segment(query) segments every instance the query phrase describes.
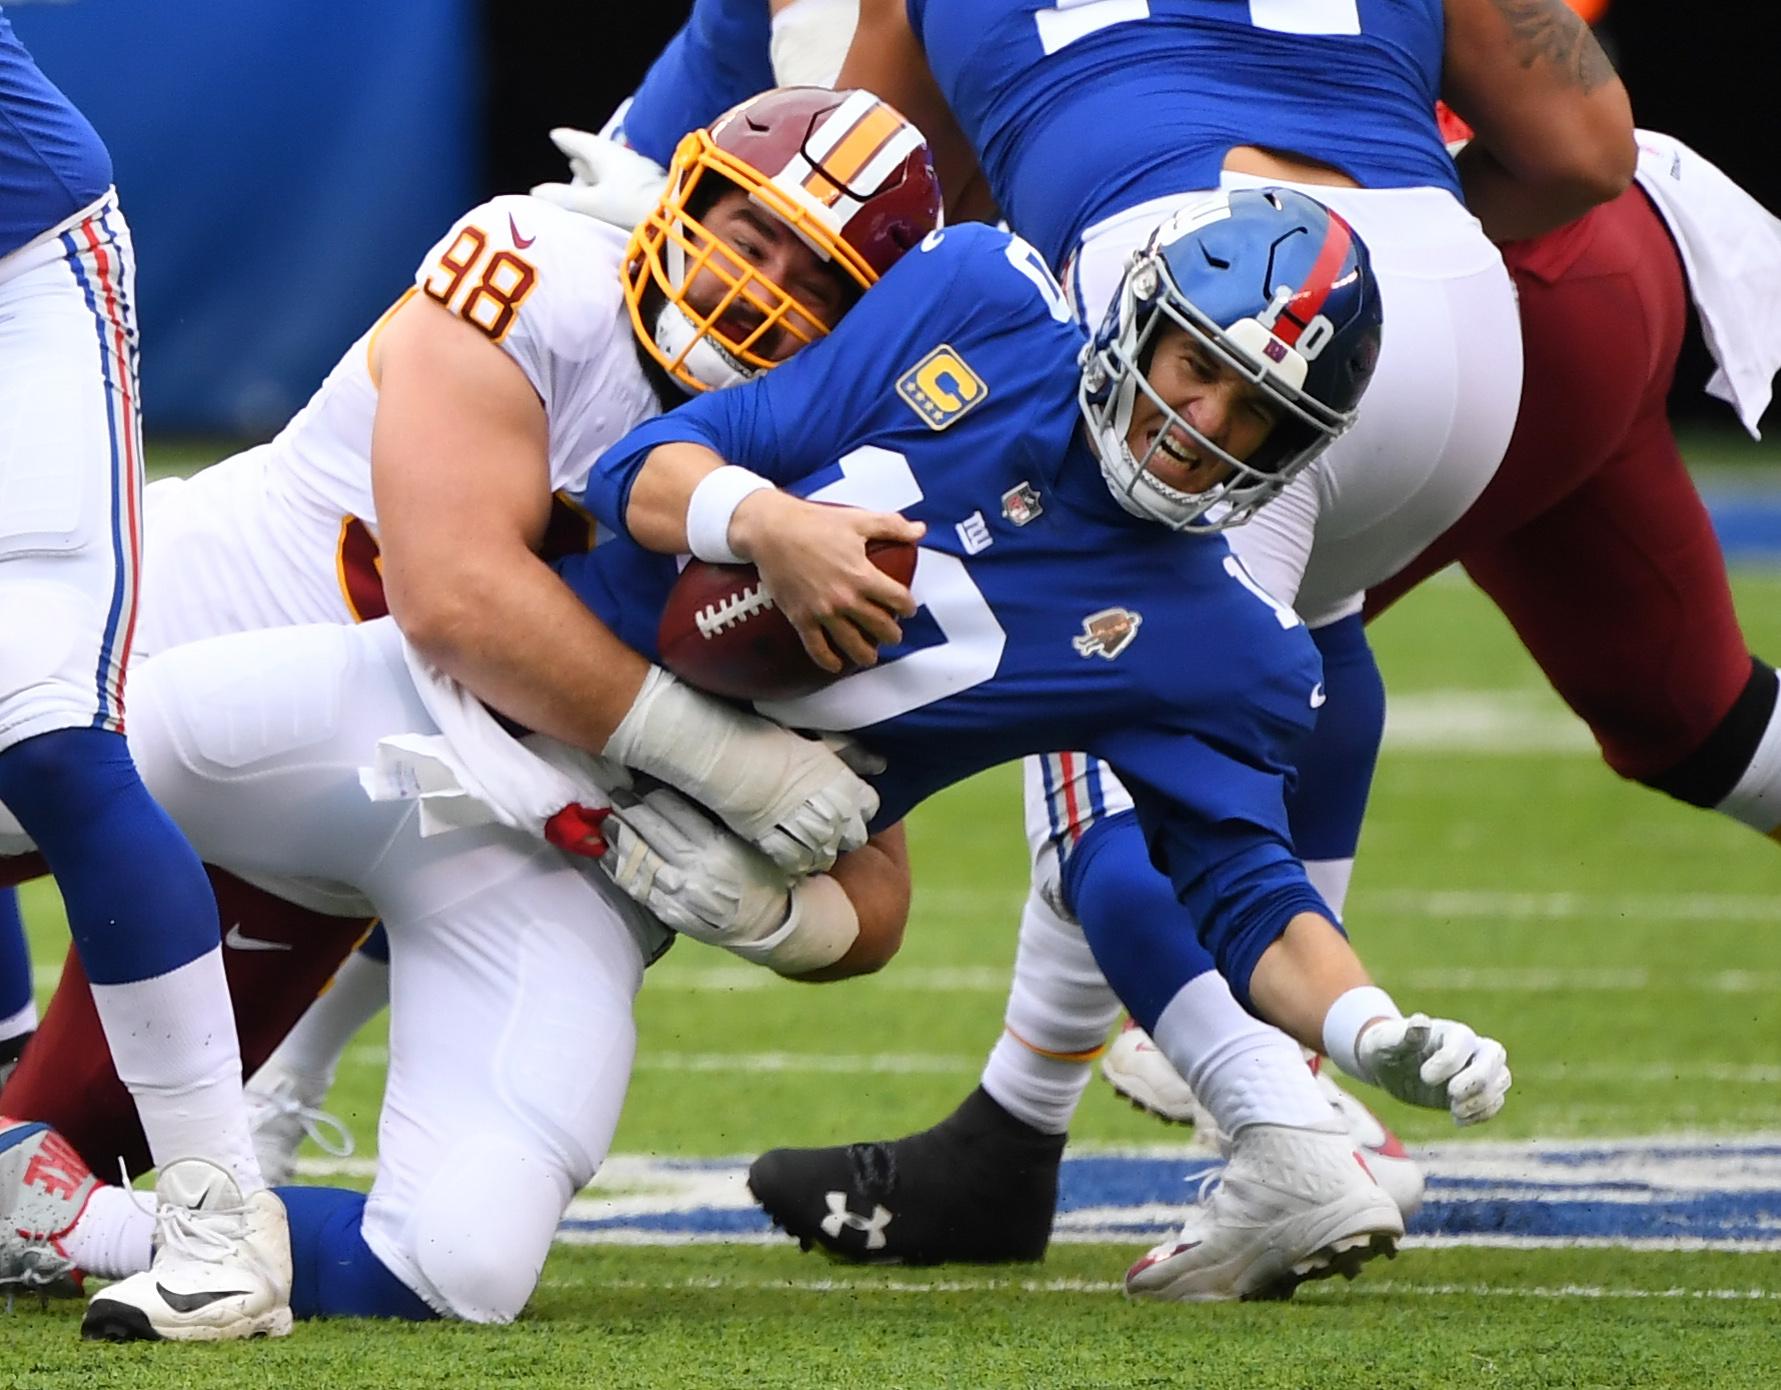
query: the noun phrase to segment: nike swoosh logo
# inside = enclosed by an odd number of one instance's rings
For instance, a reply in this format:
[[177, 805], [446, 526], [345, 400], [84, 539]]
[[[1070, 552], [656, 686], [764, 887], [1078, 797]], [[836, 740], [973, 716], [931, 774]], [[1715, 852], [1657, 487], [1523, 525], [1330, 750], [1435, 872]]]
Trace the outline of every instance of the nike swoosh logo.
[[224, 943], [231, 948], [246, 951], [289, 951], [293, 949], [292, 943], [275, 941], [249, 937], [242, 933], [240, 924], [236, 923], [230, 927], [224, 938]]
[[252, 1290], [230, 1290], [185, 1294], [173, 1292], [158, 1282], [155, 1286], [157, 1293], [170, 1308], [179, 1313], [194, 1313], [224, 1298], [250, 1295]]
[[1309, 706], [1314, 709], [1322, 707], [1326, 703], [1327, 697], [1323, 685], [1320, 681], [1314, 688], [1309, 697]]
[[533, 244], [535, 237], [524, 237], [520, 232], [512, 214], [510, 212], [509, 217], [510, 230], [513, 243], [517, 249], [525, 249]]

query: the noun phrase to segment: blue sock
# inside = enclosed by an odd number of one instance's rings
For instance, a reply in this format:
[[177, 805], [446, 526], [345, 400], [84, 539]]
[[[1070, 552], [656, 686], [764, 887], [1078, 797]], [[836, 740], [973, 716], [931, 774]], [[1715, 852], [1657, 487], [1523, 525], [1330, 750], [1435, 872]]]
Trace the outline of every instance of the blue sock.
[[1316, 630], [1311, 634], [1322, 655], [1327, 703], [1320, 709], [1314, 730], [1300, 747], [1296, 782], [1286, 800], [1295, 849], [1303, 860], [1351, 860], [1355, 855], [1383, 732], [1385, 704], [1384, 684], [1358, 614]]
[[1065, 865], [1065, 891], [1068, 904], [1082, 926], [1099, 967], [1132, 1017], [1147, 1031], [1152, 1031], [1160, 1014], [1190, 980], [1216, 968], [1212, 956], [1200, 942], [1193, 918], [1176, 898], [1169, 880], [1153, 866], [1135, 813], [1126, 812], [1093, 824], [1084, 834]]
[[192, 848], [143, 786], [121, 733], [86, 728], [56, 731], [30, 738], [0, 753], [0, 796], [36, 842], [61, 889], [74, 942], [90, 980], [99, 985], [127, 983], [165, 974], [220, 946], [220, 928], [214, 898], [202, 866]]
[[373, 960], [379, 961], [387, 965], [390, 959], [390, 950], [387, 932], [380, 921], [359, 945], [357, 949], [362, 954]]
[[273, 1189], [285, 1204], [289, 1220], [293, 1264], [292, 1309], [296, 1318], [377, 1317], [416, 1321], [435, 1320], [438, 1315], [382, 1263], [364, 1242], [361, 1226], [367, 1195], [349, 1190], [305, 1186]]
[[33, 980], [32, 967], [15, 889], [0, 889], [0, 1020], [13, 1016], [27, 1007], [33, 1000]]

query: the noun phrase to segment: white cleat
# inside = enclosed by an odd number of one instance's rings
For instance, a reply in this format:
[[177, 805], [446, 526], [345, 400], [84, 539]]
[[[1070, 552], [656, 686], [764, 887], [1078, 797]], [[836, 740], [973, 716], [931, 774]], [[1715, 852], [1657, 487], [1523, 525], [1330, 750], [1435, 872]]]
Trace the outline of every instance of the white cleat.
[[192, 1157], [163, 1166], [158, 1180], [154, 1259], [149, 1269], [107, 1287], [91, 1299], [81, 1328], [87, 1340], [175, 1340], [208, 1341], [287, 1335], [293, 1326], [290, 1299], [292, 1269], [288, 1224], [284, 1205], [272, 1191], [262, 1189], [244, 1198], [232, 1174], [208, 1160]]
[[1211, 1301], [1290, 1298], [1299, 1283], [1339, 1275], [1352, 1279], [1367, 1260], [1394, 1255], [1404, 1227], [1395, 1204], [1373, 1179], [1364, 1161], [1345, 1133], [1254, 1124], [1238, 1133], [1225, 1169], [1207, 1179], [1198, 1202], [1177, 1237], [1152, 1249], [1126, 1272], [1126, 1291], [1131, 1297], [1170, 1301]]
[[1169, 1123], [1191, 1126], [1210, 1142], [1217, 1131], [1215, 1123], [1199, 1103], [1192, 1090], [1144, 1030], [1130, 1016], [1101, 1058], [1101, 1073], [1117, 1093], [1137, 1107]]
[[0, 1119], [0, 1291], [9, 1299], [19, 1291], [45, 1297], [80, 1297], [82, 1276], [61, 1244], [80, 1217], [97, 1181], [74, 1149], [46, 1123]]
[[1363, 1102], [1340, 1087], [1322, 1065], [1324, 1059], [1313, 1054], [1310, 1065], [1317, 1082], [1380, 1186], [1395, 1202], [1404, 1221], [1408, 1223], [1422, 1207], [1425, 1185], [1422, 1172], [1401, 1141]]
[[248, 1109], [250, 1133], [261, 1170], [268, 1186], [288, 1185], [296, 1171], [296, 1153], [305, 1136], [311, 1139], [325, 1152], [336, 1157], [350, 1156], [355, 1149], [352, 1135], [338, 1118], [319, 1107], [326, 1095], [326, 1085], [270, 1066], [263, 1066], [243, 1090]]
[[[1115, 1091], [1134, 1105], [1170, 1123], [1193, 1125], [1199, 1140], [1229, 1156], [1229, 1142], [1160, 1049], [1134, 1021], [1129, 1019], [1101, 1059], [1102, 1074]], [[1308, 1062], [1319, 1087], [1382, 1188], [1395, 1200], [1406, 1223], [1420, 1210], [1424, 1193], [1424, 1175], [1399, 1138], [1361, 1101], [1344, 1090], [1323, 1067], [1323, 1059], [1313, 1054]]]

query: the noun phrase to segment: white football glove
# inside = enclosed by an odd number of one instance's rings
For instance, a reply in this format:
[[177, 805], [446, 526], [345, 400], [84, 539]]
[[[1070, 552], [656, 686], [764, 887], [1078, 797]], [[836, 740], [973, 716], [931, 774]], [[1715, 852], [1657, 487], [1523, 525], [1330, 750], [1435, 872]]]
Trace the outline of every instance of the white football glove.
[[573, 178], [569, 183], [545, 183], [531, 188], [532, 195], [561, 207], [628, 230], [635, 228], [655, 208], [663, 193], [667, 171], [647, 157], [611, 138], [571, 128], [558, 128], [549, 132], [552, 140], [569, 161]]
[[602, 755], [687, 793], [788, 873], [801, 875], [827, 870], [841, 853], [860, 847], [867, 840], [867, 823], [878, 809], [879, 796], [829, 747], [697, 691], [658, 667], [652, 669], [628, 713], [602, 751]]
[[1504, 1047], [1493, 1039], [1478, 1036], [1466, 1023], [1415, 1014], [1405, 1018], [1386, 1018], [1372, 1024], [1361, 1033], [1355, 1048], [1358, 1062], [1376, 1084], [1401, 1101], [1430, 1108], [1448, 1108], [1458, 1126], [1485, 1122], [1501, 1109], [1512, 1081]]
[[710, 819], [677, 792], [661, 787], [638, 799], [620, 793], [602, 828], [609, 849], [596, 861], [616, 885], [668, 927], [785, 974], [801, 974], [840, 960], [858, 934], [858, 919], [845, 893], [826, 876], [800, 880], [786, 874], [756, 849]]

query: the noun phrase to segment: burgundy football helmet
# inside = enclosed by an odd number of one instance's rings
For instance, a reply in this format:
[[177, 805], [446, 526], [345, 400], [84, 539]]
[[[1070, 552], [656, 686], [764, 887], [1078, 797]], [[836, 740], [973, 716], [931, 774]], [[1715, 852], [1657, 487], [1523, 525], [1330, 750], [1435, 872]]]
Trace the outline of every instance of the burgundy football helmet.
[[[867, 92], [790, 86], [743, 101], [708, 128], [686, 135], [674, 154], [662, 200], [635, 230], [626, 254], [625, 293], [636, 331], [646, 351], [683, 385], [699, 391], [744, 380], [775, 363], [756, 349], [782, 327], [806, 344], [831, 328], [719, 241], [694, 211], [710, 206], [712, 189], [699, 186], [714, 177], [747, 193], [751, 201], [783, 222], [812, 250], [862, 290], [871, 286], [896, 260], [942, 222], [942, 201], [925, 137], [893, 108]], [[701, 269], [716, 275], [726, 291], [708, 312], [697, 311], [684, 294]], [[740, 298], [753, 308], [756, 323], [740, 335], [719, 322]]]

